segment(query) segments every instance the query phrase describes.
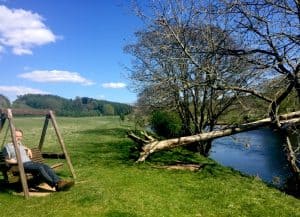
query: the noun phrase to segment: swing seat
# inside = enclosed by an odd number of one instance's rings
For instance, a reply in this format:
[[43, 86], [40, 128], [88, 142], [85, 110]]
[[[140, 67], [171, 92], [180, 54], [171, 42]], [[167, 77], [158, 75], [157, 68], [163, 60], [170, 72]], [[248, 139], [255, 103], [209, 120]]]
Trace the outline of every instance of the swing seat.
[[[2, 173], [5, 182], [11, 184], [16, 183], [21, 181], [20, 179], [18, 165], [7, 165], [3, 154], [1, 151], [0, 156], [0, 170]], [[44, 160], [42, 152], [37, 148], [33, 148], [31, 149], [32, 153], [32, 157], [31, 160], [34, 162], [44, 163]], [[59, 169], [63, 166], [63, 163], [56, 163], [56, 164], [49, 166], [55, 171]], [[30, 180], [34, 178], [34, 176], [30, 173], [25, 173], [27, 180]]]
[[[13, 114], [32, 115], [46, 115], [45, 120], [40, 139], [38, 147], [41, 151], [44, 141], [49, 121], [50, 120], [55, 131], [58, 141], [59, 142], [63, 152], [63, 154], [43, 153], [42, 155], [39, 151], [35, 151], [35, 149], [32, 149], [33, 153], [33, 161], [43, 160], [43, 157], [61, 159], [65, 159], [68, 165], [70, 171], [74, 179], [76, 178], [74, 170], [70, 159], [67, 153], [67, 151], [61, 135], [59, 131], [54, 113], [50, 110], [46, 111], [46, 110], [39, 111], [41, 110], [15, 109], [6, 109], [0, 109], [0, 134], [7, 119], [8, 119], [8, 127], [5, 135], [7, 135], [9, 129], [10, 129], [12, 142], [14, 143], [14, 146], [16, 146], [15, 129], [13, 122]], [[25, 171], [18, 171], [15, 166], [11, 167], [8, 167], [0, 152], [0, 171], [2, 171], [3, 176], [7, 183], [21, 182], [24, 195], [26, 199], [29, 197], [29, 192], [27, 180], [28, 175], [23, 173]], [[56, 164], [50, 167], [54, 169], [54, 170], [59, 168], [63, 164]]]

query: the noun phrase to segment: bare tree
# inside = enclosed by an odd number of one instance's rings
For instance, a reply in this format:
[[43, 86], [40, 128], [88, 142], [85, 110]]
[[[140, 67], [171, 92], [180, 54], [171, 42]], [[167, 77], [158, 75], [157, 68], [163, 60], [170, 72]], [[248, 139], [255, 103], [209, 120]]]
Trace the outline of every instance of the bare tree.
[[289, 133], [286, 127], [283, 127], [278, 118], [278, 111], [282, 102], [295, 90], [298, 94], [298, 98], [300, 102], [300, 6], [299, 0], [257, 0], [252, 1], [244, 0], [238, 0], [234, 1], [220, 0], [218, 7], [218, 14], [225, 19], [230, 21], [226, 27], [228, 32], [244, 42], [245, 47], [241, 49], [230, 49], [224, 48], [223, 51], [229, 55], [239, 56], [244, 59], [246, 57], [249, 63], [252, 63], [254, 69], [260, 72], [260, 76], [264, 76], [268, 79], [272, 79], [277, 76], [281, 76], [285, 81], [281, 83], [286, 86], [278, 91], [274, 90], [275, 95], [270, 104], [269, 114], [275, 125], [280, 131], [285, 141], [285, 145], [290, 168], [297, 178], [299, 184], [300, 176], [300, 170], [297, 163], [297, 152], [299, 145], [292, 145], [290, 140]]
[[244, 42], [245, 48], [229, 50], [227, 48], [223, 49], [229, 54], [243, 57], [247, 56], [248, 61], [252, 63], [256, 70], [260, 72], [261, 76], [265, 76], [267, 78], [271, 78], [275, 76], [283, 75], [288, 82], [284, 90], [277, 93], [270, 107], [270, 114], [275, 121], [278, 110], [280, 104], [291, 92], [294, 88], [298, 92], [298, 96], [300, 101], [300, 82], [299, 78], [300, 74], [300, 8], [300, 2], [296, 0], [259, 0], [251, 1], [245, 0], [229, 1], [225, 0], [221, 3], [225, 3], [220, 8], [227, 20], [231, 20], [230, 24], [226, 25], [227, 31]]
[[[240, 88], [246, 88], [249, 84], [248, 76], [254, 76], [248, 68], [247, 62], [242, 60], [234, 56], [226, 55], [216, 52], [219, 47], [230, 49], [236, 49], [240, 46], [220, 28], [213, 25], [208, 22], [204, 22], [203, 14], [199, 12], [199, 5], [193, 1], [159, 1], [151, 6], [153, 14], [148, 20], [147, 30], [136, 33], [137, 39], [137, 44], [126, 46], [126, 51], [134, 55], [136, 59], [130, 76], [136, 88], [142, 92], [144, 97], [143, 102], [152, 107], [167, 107], [175, 109], [180, 116], [183, 124], [183, 135], [191, 135], [200, 133], [208, 130], [212, 131], [217, 122], [218, 118], [231, 106], [238, 96], [240, 92], [234, 92], [230, 89], [220, 88], [220, 84], [228, 83]], [[207, 142], [199, 147], [202, 154], [207, 154], [210, 148], [209, 143]], [[147, 17], [143, 14], [143, 18]]]
[[[264, 112], [270, 116], [268, 124], [271, 123], [278, 129], [285, 141], [287, 157], [290, 167], [296, 178], [296, 183], [300, 183], [300, 171], [297, 161], [297, 155], [300, 149], [298, 145], [292, 145], [290, 136], [291, 128], [297, 129], [296, 125], [299, 121], [290, 120], [288, 125], [280, 120], [278, 113], [280, 106], [294, 90], [297, 94], [300, 102], [300, 0], [226, 0], [210, 1], [158, 0], [149, 3], [147, 10], [137, 10], [141, 18], [145, 21], [147, 31], [138, 33], [138, 44], [128, 46], [129, 52], [135, 56], [137, 61], [132, 71], [132, 81], [143, 90], [152, 91], [149, 98], [144, 98], [144, 102], [148, 101], [153, 106], [167, 106], [175, 109], [181, 116], [185, 131], [185, 135], [197, 135], [172, 140], [158, 141], [148, 140], [148, 145], [144, 146], [140, 159], [144, 160], [152, 152], [188, 144], [198, 141], [210, 141], [216, 134], [225, 135], [224, 132], [206, 132], [206, 130], [212, 131], [218, 119], [222, 115], [235, 103], [242, 101], [238, 98], [251, 95], [269, 104], [269, 108]], [[274, 80], [281, 81], [279, 86], [269, 86], [266, 93], [266, 84], [272, 84]], [[202, 153], [207, 153], [209, 146], [203, 145]], [[231, 134], [237, 132], [235, 127], [232, 131], [225, 131]]]

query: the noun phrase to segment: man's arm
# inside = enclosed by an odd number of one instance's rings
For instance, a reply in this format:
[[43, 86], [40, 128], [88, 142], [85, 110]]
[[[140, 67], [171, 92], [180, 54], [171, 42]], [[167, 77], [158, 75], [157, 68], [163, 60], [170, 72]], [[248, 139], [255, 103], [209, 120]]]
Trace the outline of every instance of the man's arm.
[[13, 158], [11, 158], [11, 156], [8, 151], [6, 146], [2, 151], [5, 158], [5, 162], [8, 164], [17, 164], [17, 160]]
[[9, 164], [17, 164], [17, 160], [12, 158], [8, 159], [5, 159], [5, 162]]
[[25, 148], [25, 150], [27, 154], [29, 157], [30, 158], [32, 158], [32, 152], [30, 148], [24, 146]]

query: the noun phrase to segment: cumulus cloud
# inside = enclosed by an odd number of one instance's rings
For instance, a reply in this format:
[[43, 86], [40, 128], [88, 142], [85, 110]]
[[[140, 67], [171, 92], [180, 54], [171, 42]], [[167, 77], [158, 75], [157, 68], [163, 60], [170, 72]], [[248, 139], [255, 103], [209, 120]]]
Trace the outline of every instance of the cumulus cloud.
[[4, 49], [5, 50], [3, 46], [2, 47], [0, 43], [0, 53], [4, 53]]
[[28, 11], [21, 9], [10, 9], [3, 5], [0, 5], [0, 47], [7, 47], [11, 48], [13, 53], [17, 55], [32, 54], [32, 48], [36, 46], [40, 46], [48, 43], [55, 42], [57, 38], [53, 33], [43, 22], [44, 20], [39, 14]]
[[126, 87], [126, 84], [125, 83], [117, 82], [113, 83], [115, 82], [111, 82], [109, 83], [103, 83], [102, 86], [104, 88], [122, 88]]
[[84, 85], [92, 85], [95, 83], [83, 77], [78, 73], [77, 72], [73, 72], [57, 70], [36, 70], [31, 72], [25, 73], [18, 75], [18, 77], [24, 78], [32, 81], [39, 82], [63, 82], [78, 83]]

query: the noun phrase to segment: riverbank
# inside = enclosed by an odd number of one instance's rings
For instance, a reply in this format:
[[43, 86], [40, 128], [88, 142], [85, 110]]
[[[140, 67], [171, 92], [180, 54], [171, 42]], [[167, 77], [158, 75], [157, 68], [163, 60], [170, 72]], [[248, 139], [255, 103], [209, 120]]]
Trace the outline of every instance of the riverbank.
[[[127, 130], [133, 126], [129, 123], [120, 122], [118, 117], [68, 118], [58, 118], [57, 119], [70, 154], [77, 177], [76, 184], [70, 191], [55, 193], [45, 197], [26, 200], [22, 197], [13, 195], [11, 190], [1, 188], [0, 201], [3, 216], [52, 216], [70, 216], [141, 217], [166, 216], [178, 217], [205, 216], [203, 217], [220, 216], [264, 216], [281, 217], [300, 216], [300, 200], [285, 194], [267, 185], [257, 178], [245, 176], [229, 168], [223, 167], [213, 161], [180, 149], [153, 154], [145, 164], [135, 164], [131, 154], [133, 142], [126, 137]], [[16, 118], [15, 125], [25, 130], [25, 143], [31, 146], [39, 140], [43, 119]], [[156, 167], [181, 161], [206, 164], [201, 170], [195, 172], [180, 170], [169, 170]], [[46, 137], [45, 148], [55, 150], [58, 145], [51, 129]], [[67, 169], [60, 172], [60, 176], [68, 176]]]

